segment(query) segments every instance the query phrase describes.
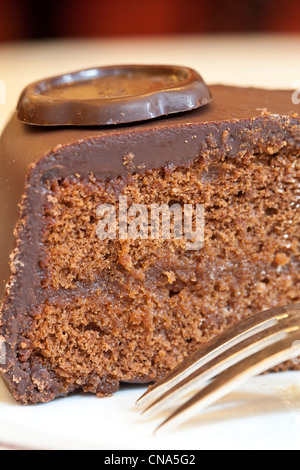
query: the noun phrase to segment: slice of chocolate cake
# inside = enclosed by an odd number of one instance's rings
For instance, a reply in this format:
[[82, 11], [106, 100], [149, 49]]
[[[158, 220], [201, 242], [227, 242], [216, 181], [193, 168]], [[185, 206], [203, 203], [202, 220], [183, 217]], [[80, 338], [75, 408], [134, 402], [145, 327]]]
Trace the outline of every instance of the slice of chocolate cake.
[[[44, 106], [40, 108], [31, 107], [40, 97], [22, 96], [19, 114], [14, 115], [4, 131], [0, 141], [1, 172], [0, 177], [0, 240], [2, 297], [0, 332], [0, 369], [13, 396], [23, 404], [43, 402], [80, 390], [104, 396], [117, 390], [120, 382], [147, 383], [162, 376], [201, 344], [242, 318], [271, 307], [297, 302], [300, 298], [300, 122], [298, 106], [292, 103], [292, 92], [215, 85], [210, 87], [212, 99], [202, 83], [201, 92], [192, 87], [186, 95], [180, 88], [174, 71], [174, 84], [167, 83], [174, 93], [157, 100], [157, 89], [147, 89], [142, 101], [135, 98], [143, 93], [132, 90], [126, 96], [127, 109], [123, 112], [109, 89], [106, 95], [105, 113], [89, 113], [90, 106], [82, 96], [73, 100], [70, 80], [79, 80], [77, 75], [66, 75], [54, 91], [43, 81], [38, 89]], [[153, 227], [153, 210], [159, 210], [156, 222], [163, 223], [163, 209], [170, 208], [169, 233], [164, 237], [162, 228]], [[185, 208], [194, 211], [190, 218], [193, 237], [187, 237]], [[204, 233], [197, 239], [197, 213], [204, 217]], [[117, 114], [124, 116], [129, 109], [130, 121], [114, 119]], [[181, 109], [182, 99], [175, 101], [176, 92], [188, 98]], [[136, 111], [152, 108], [151, 117]], [[83, 90], [96, 80], [91, 72], [90, 81], [84, 83]], [[161, 107], [166, 102], [176, 104], [175, 109]], [[62, 97], [64, 85], [70, 93]], [[181, 231], [176, 231], [176, 214]], [[74, 114], [82, 117], [75, 123]], [[105, 115], [106, 122], [96, 121]], [[12, 252], [9, 271], [8, 256]]]

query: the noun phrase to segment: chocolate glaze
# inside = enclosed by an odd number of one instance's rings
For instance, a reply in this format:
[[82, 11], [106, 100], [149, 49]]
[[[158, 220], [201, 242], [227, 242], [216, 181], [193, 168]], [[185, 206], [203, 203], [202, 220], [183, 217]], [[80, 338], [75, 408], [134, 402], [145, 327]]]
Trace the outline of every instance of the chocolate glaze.
[[25, 123], [39, 126], [72, 125], [108, 125], [141, 121], [155, 118], [163, 115], [186, 111], [200, 107], [211, 101], [210, 91], [199, 74], [192, 69], [184, 67], [161, 65], [125, 65], [121, 66], [112, 66], [83, 70], [50, 78], [36, 82], [26, 87], [21, 96], [18, 105], [18, 119]]
[[[214, 99], [210, 104], [192, 111], [133, 124], [116, 127], [68, 127], [40, 128], [20, 123], [15, 113], [4, 131], [0, 143], [1, 172], [0, 177], [0, 255], [1, 298], [10, 275], [8, 256], [15, 246], [13, 231], [19, 215], [19, 206], [23, 194], [21, 223], [18, 232], [18, 251], [11, 268], [13, 272], [2, 307], [2, 324], [0, 334], [6, 338], [7, 360], [5, 364], [0, 365], [0, 370], [6, 372], [5, 379], [19, 397], [30, 385], [30, 377], [18, 366], [15, 348], [19, 329], [25, 314], [35, 302], [38, 273], [38, 257], [42, 226], [41, 213], [47, 193], [43, 181], [51, 176], [61, 178], [79, 173], [84, 179], [92, 173], [98, 178], [126, 177], [130, 172], [141, 172], [170, 165], [181, 166], [187, 165], [200, 155], [212, 160], [216, 154], [237, 159], [240, 153], [268, 152], [268, 146], [284, 145], [300, 151], [300, 120], [297, 114], [299, 108], [291, 102], [292, 92], [240, 88], [217, 85], [210, 87]], [[126, 165], [126, 157], [129, 153], [132, 158], [132, 165]]]

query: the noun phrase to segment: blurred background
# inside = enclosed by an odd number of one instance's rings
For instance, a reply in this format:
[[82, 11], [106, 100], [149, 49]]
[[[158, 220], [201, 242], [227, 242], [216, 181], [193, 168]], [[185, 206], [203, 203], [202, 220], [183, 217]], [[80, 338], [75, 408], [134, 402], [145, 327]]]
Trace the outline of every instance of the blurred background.
[[184, 65], [196, 69], [208, 83], [219, 83], [243, 86], [256, 86], [266, 88], [296, 88], [300, 82], [300, 0], [104, 0], [50, 0], [46, 2], [39, 0], [0, 0], [0, 131], [10, 115], [14, 110], [21, 92], [28, 83], [50, 76], [96, 66], [130, 63], [156, 63]]
[[249, 33], [300, 33], [300, 0], [158, 0], [147, 1], [143, 0], [52, 0], [46, 3], [38, 0], [0, 0], [0, 41], [32, 40], [41, 39], [72, 38], [98, 38], [107, 37], [169, 35], [200, 34]]

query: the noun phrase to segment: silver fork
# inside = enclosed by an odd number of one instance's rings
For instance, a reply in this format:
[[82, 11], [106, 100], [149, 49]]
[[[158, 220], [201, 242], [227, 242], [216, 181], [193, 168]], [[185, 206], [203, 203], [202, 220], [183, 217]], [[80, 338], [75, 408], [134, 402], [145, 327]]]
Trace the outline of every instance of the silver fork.
[[[149, 388], [137, 401], [137, 405], [143, 408], [143, 415], [149, 416], [159, 412], [174, 401], [184, 397], [184, 403], [178, 405], [156, 429], [156, 433], [159, 433], [184, 422], [243, 383], [249, 378], [262, 373], [288, 360], [293, 360], [294, 364], [300, 364], [300, 321], [300, 304], [292, 304], [287, 306], [274, 308], [252, 316], [238, 323], [200, 347], [197, 351], [188, 357], [168, 374]], [[186, 396], [193, 392], [191, 398]]]

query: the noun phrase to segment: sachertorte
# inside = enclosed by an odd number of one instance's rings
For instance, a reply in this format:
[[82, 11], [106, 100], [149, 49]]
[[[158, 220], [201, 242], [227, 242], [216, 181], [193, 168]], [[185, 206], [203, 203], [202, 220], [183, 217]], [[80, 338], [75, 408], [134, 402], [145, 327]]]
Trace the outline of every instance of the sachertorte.
[[[47, 115], [41, 123], [41, 111], [33, 111], [29, 122], [30, 101], [22, 100], [23, 114], [16, 112], [4, 130], [0, 142], [1, 173], [0, 178], [0, 269], [2, 305], [0, 312], [0, 368], [3, 377], [15, 399], [24, 404], [43, 402], [77, 391], [91, 392], [101, 397], [115, 392], [121, 382], [146, 383], [157, 380], [203, 343], [241, 319], [268, 308], [296, 302], [300, 300], [300, 127], [299, 106], [292, 103], [292, 92], [288, 90], [271, 90], [214, 85], [209, 87], [211, 97], [194, 107], [162, 112], [149, 118], [133, 114], [131, 120], [100, 123], [89, 121], [88, 108], [80, 122], [68, 121], [61, 108], [51, 108], [57, 95], [53, 92]], [[131, 238], [127, 227], [117, 227], [112, 237], [99, 237], [101, 208], [113, 207], [114, 224], [120, 215], [120, 201], [126, 202], [127, 209], [134, 205], [141, 211], [159, 207], [203, 207], [204, 227], [202, 243], [194, 250], [183, 237], [153, 237], [147, 228]], [[126, 102], [133, 106], [161, 108], [154, 99], [155, 91], [151, 90], [143, 103], [136, 104], [136, 97], [132, 89]], [[76, 101], [68, 112], [76, 114]], [[119, 237], [121, 228], [126, 236]]]

